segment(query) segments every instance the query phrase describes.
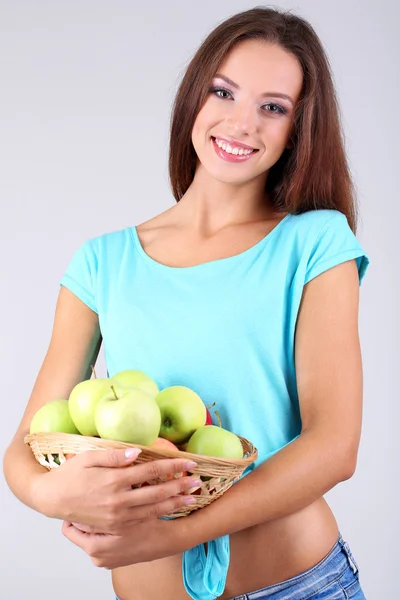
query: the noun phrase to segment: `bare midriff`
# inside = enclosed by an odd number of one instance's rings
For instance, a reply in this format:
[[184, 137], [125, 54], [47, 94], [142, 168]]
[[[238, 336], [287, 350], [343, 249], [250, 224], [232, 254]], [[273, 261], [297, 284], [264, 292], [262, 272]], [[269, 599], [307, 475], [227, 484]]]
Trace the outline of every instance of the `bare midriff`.
[[[287, 580], [313, 567], [327, 555], [338, 539], [338, 528], [336, 520], [329, 506], [323, 497], [314, 503], [297, 513], [240, 531], [230, 536], [230, 561], [225, 590], [220, 598], [224, 600]], [[182, 575], [182, 554], [146, 563], [141, 563], [117, 569], [111, 573], [115, 592], [123, 600], [157, 600], [161, 597], [165, 600], [186, 600], [191, 599], [184, 587]]]

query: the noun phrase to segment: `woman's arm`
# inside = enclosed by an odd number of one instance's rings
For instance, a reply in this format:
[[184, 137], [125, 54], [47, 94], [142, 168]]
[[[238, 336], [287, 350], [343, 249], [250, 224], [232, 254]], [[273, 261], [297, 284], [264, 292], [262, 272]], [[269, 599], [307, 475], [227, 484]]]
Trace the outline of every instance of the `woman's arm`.
[[40, 512], [52, 512], [51, 507], [39, 505], [35, 496], [35, 484], [42, 475], [49, 472], [36, 461], [30, 448], [24, 444], [24, 437], [29, 431], [31, 419], [39, 408], [54, 398], [68, 398], [71, 391], [76, 384], [91, 377], [91, 365], [96, 362], [101, 345], [101, 335], [99, 326], [98, 315], [72, 294], [70, 290], [62, 286], [59, 292], [54, 319], [53, 329], [49, 347], [36, 380], [19, 427], [4, 456], [3, 467], [6, 480], [13, 494], [26, 505]]
[[358, 330], [359, 283], [356, 263], [352, 259], [321, 274], [305, 286], [297, 323], [295, 345], [296, 376], [302, 422], [302, 431], [299, 437], [237, 483], [217, 501], [173, 525], [175, 530], [176, 550], [181, 551], [212, 539], [299, 511], [322, 496], [340, 482], [350, 478], [355, 470], [361, 430], [362, 410], [362, 364]]

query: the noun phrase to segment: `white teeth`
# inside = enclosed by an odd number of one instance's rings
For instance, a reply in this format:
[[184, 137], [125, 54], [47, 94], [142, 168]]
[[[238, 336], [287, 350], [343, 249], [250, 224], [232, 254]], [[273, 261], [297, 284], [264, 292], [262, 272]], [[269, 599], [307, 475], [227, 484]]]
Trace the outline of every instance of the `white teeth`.
[[229, 143], [224, 142], [215, 138], [215, 141], [219, 148], [222, 148], [225, 152], [236, 155], [248, 155], [250, 154], [254, 151], [252, 150], [236, 147], [232, 148], [229, 144]]

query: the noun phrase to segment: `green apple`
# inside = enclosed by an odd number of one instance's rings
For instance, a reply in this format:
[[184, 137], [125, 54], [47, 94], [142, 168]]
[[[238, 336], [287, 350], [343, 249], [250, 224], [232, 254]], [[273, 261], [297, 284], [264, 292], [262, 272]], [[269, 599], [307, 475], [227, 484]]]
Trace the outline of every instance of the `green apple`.
[[94, 416], [96, 407], [99, 401], [107, 391], [111, 392], [111, 384], [109, 378], [95, 378], [79, 382], [72, 390], [69, 397], [69, 409], [71, 417], [75, 425], [81, 434], [87, 436], [99, 436], [98, 432], [95, 425]]
[[61, 432], [65, 433], [80, 434], [72, 419], [69, 412], [68, 399], [55, 399], [48, 402], [39, 409], [32, 418], [30, 426], [30, 434], [42, 432]]
[[154, 398], [159, 392], [159, 389], [155, 381], [142, 371], [138, 370], [126, 370], [118, 373], [114, 375], [110, 378], [112, 385], [115, 381], [122, 386], [127, 387], [136, 387], [143, 390], [147, 393]]
[[239, 459], [243, 458], [243, 448], [240, 440], [237, 435], [229, 431], [218, 426], [210, 425], [206, 425], [196, 430], [191, 437], [187, 445], [186, 452], [191, 453], [209, 456], [225, 458]]
[[206, 406], [198, 394], [186, 386], [170, 386], [158, 393], [155, 399], [161, 411], [161, 425], [160, 436], [176, 444], [181, 444], [187, 441], [192, 434], [200, 427], [205, 425], [207, 414]]
[[161, 423], [161, 415], [157, 403], [148, 393], [138, 388], [125, 388], [112, 385], [110, 389], [99, 401], [95, 410], [95, 425], [100, 437], [129, 443], [150, 446], [154, 443], [159, 435]]

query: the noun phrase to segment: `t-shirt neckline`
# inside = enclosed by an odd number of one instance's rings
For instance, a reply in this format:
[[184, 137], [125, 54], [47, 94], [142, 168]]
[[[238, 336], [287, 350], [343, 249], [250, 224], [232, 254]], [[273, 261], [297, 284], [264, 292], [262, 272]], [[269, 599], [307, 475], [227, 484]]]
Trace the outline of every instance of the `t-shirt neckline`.
[[137, 226], [135, 225], [129, 228], [132, 236], [135, 248], [140, 256], [148, 263], [160, 269], [183, 272], [197, 270], [230, 263], [239, 260], [257, 250], [264, 244], [270, 241], [272, 237], [293, 214], [288, 213], [278, 224], [257, 243], [249, 248], [235, 255], [219, 259], [216, 259], [198, 264], [181, 267], [174, 267], [157, 261], [148, 255], [143, 248], [137, 230]]

